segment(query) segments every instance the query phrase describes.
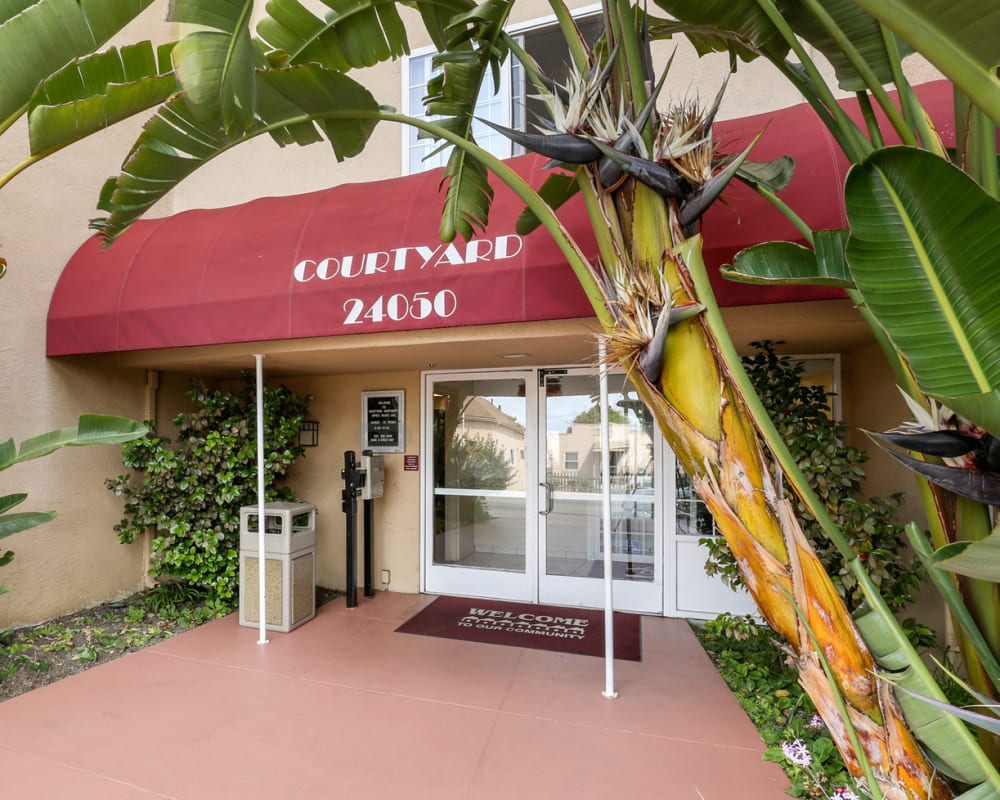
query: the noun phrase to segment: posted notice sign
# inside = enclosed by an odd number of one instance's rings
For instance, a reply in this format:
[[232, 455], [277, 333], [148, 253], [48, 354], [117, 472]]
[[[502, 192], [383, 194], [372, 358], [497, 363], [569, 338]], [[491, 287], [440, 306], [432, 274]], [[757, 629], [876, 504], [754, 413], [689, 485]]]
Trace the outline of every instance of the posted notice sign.
[[391, 391], [374, 391], [362, 393], [362, 450], [386, 453], [400, 453], [404, 451], [405, 435], [404, 390], [393, 390]]

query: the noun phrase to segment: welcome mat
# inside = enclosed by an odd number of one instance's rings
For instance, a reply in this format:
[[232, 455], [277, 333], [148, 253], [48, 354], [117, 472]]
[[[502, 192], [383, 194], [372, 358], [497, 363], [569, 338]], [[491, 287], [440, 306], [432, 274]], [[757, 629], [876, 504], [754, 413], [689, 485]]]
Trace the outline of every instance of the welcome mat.
[[[546, 606], [454, 597], [439, 597], [396, 630], [400, 632], [493, 644], [498, 644], [604, 657], [604, 611]], [[613, 612], [615, 659], [641, 661], [640, 638], [640, 619], [638, 615]]]

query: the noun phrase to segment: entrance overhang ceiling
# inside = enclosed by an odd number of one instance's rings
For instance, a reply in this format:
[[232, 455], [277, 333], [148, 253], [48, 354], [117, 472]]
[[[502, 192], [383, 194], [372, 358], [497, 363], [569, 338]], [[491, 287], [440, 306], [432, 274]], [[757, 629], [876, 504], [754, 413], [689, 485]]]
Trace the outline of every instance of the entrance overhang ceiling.
[[[249, 343], [270, 343], [253, 349], [285, 353], [291, 371], [292, 353], [315, 360], [320, 352], [369, 350], [371, 370], [381, 351], [378, 342], [412, 343], [414, 359], [403, 362], [423, 368], [470, 338], [474, 328], [490, 338], [505, 332], [516, 345], [521, 330], [539, 338], [567, 336], [564, 325], [593, 328], [591, 308], [561, 253], [545, 230], [518, 237], [514, 226], [524, 204], [505, 186], [494, 180], [495, 198], [486, 230], [469, 242], [441, 243], [437, 234], [441, 207], [440, 170], [381, 182], [341, 185], [322, 191], [287, 197], [268, 197], [226, 208], [187, 211], [169, 217], [139, 221], [111, 247], [103, 250], [95, 235], [68, 262], [53, 293], [48, 316], [47, 354], [53, 356], [119, 352], [121, 363], [166, 368], [243, 357]], [[805, 105], [716, 124], [714, 134], [728, 151], [737, 152], [764, 129], [752, 156], [758, 162], [790, 154], [796, 161], [795, 178], [781, 196], [814, 230], [845, 226], [841, 190], [848, 164], [811, 109]], [[775, 239], [802, 241], [790, 223], [749, 188], [735, 183], [703, 220], [705, 263], [717, 268], [750, 244]], [[726, 308], [843, 297], [839, 290], [818, 287], [762, 288], [712, 279], [721, 305]], [[590, 258], [597, 254], [583, 204], [576, 197], [558, 214]], [[527, 155], [509, 162], [535, 187], [548, 176], [541, 159]], [[950, 89], [943, 82], [922, 87], [921, 96], [931, 109], [950, 109]]]

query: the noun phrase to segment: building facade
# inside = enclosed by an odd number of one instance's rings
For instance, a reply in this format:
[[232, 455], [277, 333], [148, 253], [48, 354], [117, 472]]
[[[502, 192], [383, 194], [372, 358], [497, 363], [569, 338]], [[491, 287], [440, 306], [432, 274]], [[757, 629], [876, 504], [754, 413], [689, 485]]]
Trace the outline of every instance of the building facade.
[[[264, 139], [235, 149], [194, 174], [112, 249], [102, 254], [87, 232], [100, 185], [118, 166], [142, 124], [137, 119], [70, 148], [26, 171], [0, 193], [1, 247], [11, 266], [1, 285], [10, 318], [6, 347], [11, 378], [3, 385], [6, 432], [17, 439], [73, 423], [81, 412], [101, 412], [154, 420], [167, 436], [190, 376], [230, 384], [263, 353], [266, 379], [310, 395], [320, 440], [289, 476], [299, 495], [317, 506], [317, 583], [333, 588], [345, 586], [344, 526], [339, 479], [345, 450], [363, 450], [363, 397], [387, 393], [403, 398], [399, 446], [385, 453], [386, 487], [376, 509], [375, 574], [389, 573], [388, 591], [459, 594], [572, 605], [600, 605], [603, 561], [593, 399], [597, 392], [596, 322], [544, 232], [517, 237], [512, 226], [520, 207], [500, 191], [490, 227], [473, 241], [444, 245], [437, 240], [438, 176], [423, 171], [427, 149], [408, 129], [381, 124], [360, 157], [338, 165], [325, 145], [280, 150]], [[122, 508], [103, 482], [122, 471], [118, 448], [82, 448], [5, 471], [6, 491], [28, 491], [30, 508], [59, 510], [55, 522], [7, 540], [18, 556], [0, 575], [12, 590], [0, 600], [0, 627], [35, 622], [142, 588], [149, 555], [141, 544], [120, 545], [113, 530]], [[659, 433], [651, 427], [625, 375], [612, 375], [613, 562], [619, 608], [695, 618], [752, 606], [703, 574], [700, 538], [712, 527]], [[856, 426], [884, 430], [906, 413], [870, 333], [846, 300], [828, 293], [775, 296], [722, 287], [725, 316], [737, 346], [747, 352], [755, 339], [783, 340], [785, 351], [825, 362], [844, 417]], [[733, 139], [752, 135], [799, 99], [763, 65], [750, 64], [733, 75], [718, 118]], [[427, 79], [429, 44], [417, 37], [408, 58], [365, 71], [364, 80], [379, 101], [415, 113]], [[761, 209], [739, 195], [705, 219], [706, 251], [721, 263], [737, 249], [783, 229], [760, 223]], [[713, 98], [728, 71], [726, 59], [699, 59], [680, 41], [664, 103], [686, 97]], [[529, 102], [516, 69], [503, 73], [497, 93], [484, 99], [483, 113], [507, 125], [523, 125]], [[532, 1], [520, 4], [511, 25], [532, 52], [552, 54], [548, 5]], [[819, 175], [831, 191], [810, 201], [819, 218], [837, 221], [836, 162], [800, 163], [802, 197], [812, 196]], [[117, 38], [121, 42], [174, 39], [164, 0], [155, 5]], [[911, 483], [875, 456], [871, 492], [884, 493]], [[788, 144], [823, 151], [826, 144], [799, 131], [761, 143], [776, 154]], [[0, 144], [4, 164], [23, 158], [24, 131], [13, 131]], [[540, 182], [540, 161], [509, 151], [521, 171]], [[570, 3], [583, 20], [596, 8]]]

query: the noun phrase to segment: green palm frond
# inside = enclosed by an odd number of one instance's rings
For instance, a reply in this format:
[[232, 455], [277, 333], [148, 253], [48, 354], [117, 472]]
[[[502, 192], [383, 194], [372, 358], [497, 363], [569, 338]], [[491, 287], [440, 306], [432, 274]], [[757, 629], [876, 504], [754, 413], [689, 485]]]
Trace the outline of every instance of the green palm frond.
[[994, 120], [1000, 126], [1000, 79], [996, 73], [1000, 63], [1000, 39], [996, 35], [1000, 20], [1000, 5], [993, 3], [956, 3], [949, 0], [908, 0], [904, 3], [887, 0], [853, 0], [856, 5], [871, 14], [920, 52]]
[[29, 100], [37, 85], [72, 60], [93, 52], [151, 4], [154, 0], [90, 0], [85, 3], [74, 0], [9, 0], [0, 7], [0, 131], [4, 130], [25, 111]]
[[447, 187], [439, 233], [442, 241], [452, 241], [457, 233], [467, 239], [471, 238], [476, 230], [483, 230], [487, 225], [489, 209], [495, 193], [489, 183], [489, 171], [479, 162], [457, 148], [452, 151], [445, 169]]
[[227, 134], [215, 125], [198, 121], [181, 95], [170, 99], [147, 125], [123, 166], [121, 174], [105, 183], [98, 206], [111, 216], [91, 222], [107, 241], [113, 240], [168, 192], [200, 166], [237, 145], [262, 134], [270, 134], [281, 143], [307, 143], [328, 138], [339, 161], [362, 151], [374, 127], [379, 106], [369, 91], [351, 78], [313, 64], [285, 69], [260, 71], [256, 117], [248, 130]]
[[737, 0], [731, 3], [724, 0], [657, 0], [656, 4], [676, 19], [668, 20], [651, 17], [649, 27], [651, 39], [664, 39], [683, 34], [690, 40], [700, 55], [716, 52], [729, 52], [731, 56], [747, 61], [763, 56], [772, 61], [784, 60], [790, 47], [755, 0]]
[[173, 61], [178, 81], [194, 116], [203, 121], [219, 118], [225, 131], [230, 134], [248, 128], [253, 119], [256, 102], [255, 59], [249, 24], [254, 0], [215, 0], [210, 5], [196, 0], [174, 0], [170, 7], [169, 20], [201, 26], [212, 30], [199, 30], [184, 36], [173, 50]]
[[[7, 537], [46, 523], [55, 518], [57, 512], [21, 512], [17, 513], [5, 514], [0, 515], [0, 539]], [[7, 561], [0, 560], [0, 566], [9, 563], [9, 559], [13, 554], [8, 551], [2, 555]]]
[[269, 0], [266, 6], [266, 16], [257, 24], [257, 35], [266, 46], [280, 53], [289, 64], [318, 63], [332, 70], [344, 71], [368, 66], [410, 53], [407, 35], [394, 0], [321, 0], [329, 10], [321, 19], [297, 0]]
[[164, 101], [177, 89], [170, 61], [171, 45], [165, 45], [155, 50], [149, 41], [106, 51], [76, 60], [44, 81], [32, 97], [28, 111], [30, 148], [33, 156], [60, 148]]
[[[449, 29], [448, 50], [434, 57], [434, 68], [441, 71], [429, 81], [425, 105], [426, 115], [438, 118], [435, 123], [463, 138], [472, 139], [473, 112], [480, 92], [488, 74], [492, 75], [497, 86], [500, 67], [509, 54], [503, 29], [513, 5], [513, 0], [489, 0], [452, 19]], [[441, 239], [451, 241], [458, 235], [470, 239], [476, 230], [486, 225], [492, 194], [487, 178], [487, 169], [474, 163], [465, 151], [453, 149], [445, 169], [445, 179], [448, 188], [440, 229]]]
[[[775, 62], [784, 61], [789, 49], [789, 43], [756, 0], [656, 0], [656, 4], [676, 18], [685, 20], [685, 25], [660, 21], [652, 27], [655, 36], [685, 32], [693, 23], [696, 32], [702, 36], [699, 41], [702, 48], [729, 49], [734, 42], [749, 51], [762, 55]], [[882, 84], [894, 81], [896, 59], [888, 50], [880, 23], [851, 0], [818, 0], [817, 6], [847, 38]], [[812, 9], [809, 3], [778, 2], [774, 4], [793, 29], [825, 56], [834, 68], [841, 88], [851, 92], [868, 86], [838, 40], [824, 23], [821, 15]], [[900, 53], [910, 52], [904, 46]]]

